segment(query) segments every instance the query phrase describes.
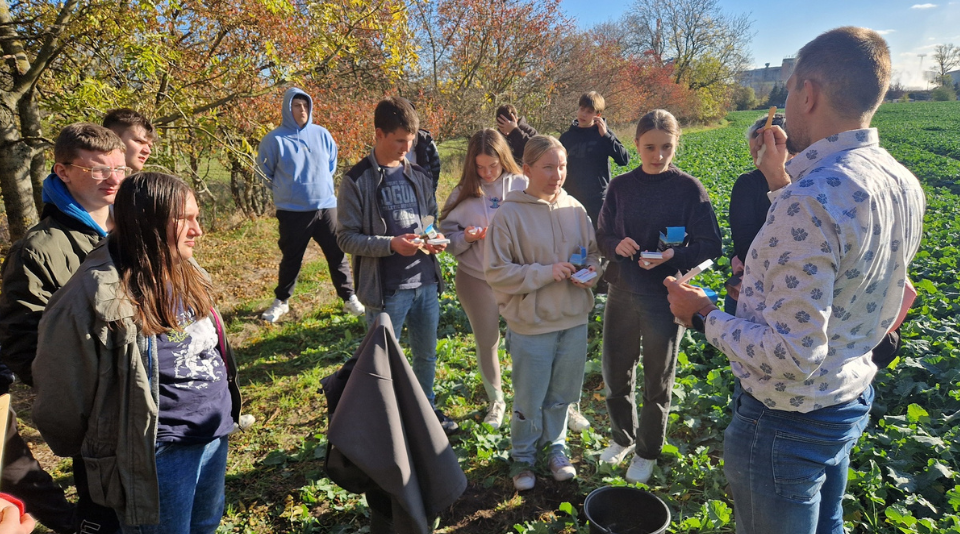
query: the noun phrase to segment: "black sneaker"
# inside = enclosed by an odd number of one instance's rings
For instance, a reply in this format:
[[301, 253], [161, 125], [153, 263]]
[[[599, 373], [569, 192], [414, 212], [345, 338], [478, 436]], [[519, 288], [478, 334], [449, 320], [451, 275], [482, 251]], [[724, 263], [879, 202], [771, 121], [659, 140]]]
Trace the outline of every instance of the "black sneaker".
[[457, 431], [459, 427], [457, 423], [453, 420], [448, 417], [444, 414], [439, 409], [435, 409], [435, 413], [441, 426], [444, 430], [445, 434], [450, 435]]

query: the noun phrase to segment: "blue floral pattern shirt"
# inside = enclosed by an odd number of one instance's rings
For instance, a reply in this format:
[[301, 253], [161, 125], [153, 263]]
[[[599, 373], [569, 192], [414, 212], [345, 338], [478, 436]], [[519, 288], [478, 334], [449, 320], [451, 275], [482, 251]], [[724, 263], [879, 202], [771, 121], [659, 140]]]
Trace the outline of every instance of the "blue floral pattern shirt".
[[745, 390], [772, 409], [805, 412], [853, 400], [868, 387], [877, 371], [870, 354], [891, 326], [900, 309], [908, 267], [920, 244], [925, 197], [915, 176], [880, 147], [876, 128], [849, 131], [817, 141], [786, 165], [793, 182], [781, 191], [769, 209], [766, 222], [752, 243], [747, 257], [736, 317], [717, 311], [710, 313], [706, 326], [706, 338], [729, 357], [732, 369]]

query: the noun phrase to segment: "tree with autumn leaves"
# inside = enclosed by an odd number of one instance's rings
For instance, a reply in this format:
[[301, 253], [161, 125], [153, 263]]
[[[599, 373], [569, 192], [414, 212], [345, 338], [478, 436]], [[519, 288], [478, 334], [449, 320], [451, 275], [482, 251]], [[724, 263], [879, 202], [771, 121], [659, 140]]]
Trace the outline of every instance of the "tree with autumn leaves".
[[[150, 116], [162, 135], [152, 164], [192, 179], [203, 197], [202, 166], [207, 159], [222, 159], [229, 168], [237, 161], [251, 178], [256, 143], [279, 116], [278, 95], [287, 84], [302, 83], [317, 88], [315, 117], [330, 124], [341, 143], [365, 144], [356, 134], [359, 119], [366, 116], [367, 105], [392, 87], [415, 57], [407, 29], [405, 2], [390, 0], [359, 0], [305, 3], [282, 0], [229, 0], [164, 2], [145, 0], [86, 1], [68, 0], [60, 3], [32, 0], [14, 3], [0, 2], [0, 44], [5, 55], [0, 77], [0, 181], [11, 237], [15, 239], [36, 222], [41, 180], [51, 166], [44, 160], [52, 144], [50, 137], [67, 123], [83, 120], [99, 122], [106, 109], [129, 105]], [[247, 185], [255, 190], [256, 179], [250, 178]]]
[[[493, 122], [494, 109], [502, 103], [513, 103], [538, 129], [560, 131], [570, 122], [580, 93], [595, 89], [606, 96], [608, 121], [628, 124], [653, 107], [665, 107], [684, 121], [711, 119], [723, 114], [729, 95], [730, 72], [744, 60], [739, 48], [725, 60], [719, 46], [671, 50], [682, 31], [639, 16], [644, 0], [619, 21], [582, 31], [563, 12], [560, 0], [343, 0], [308, 2], [297, 0], [120, 0], [0, 1], [0, 187], [12, 240], [37, 221], [41, 182], [50, 167], [51, 138], [67, 123], [83, 120], [98, 122], [108, 108], [130, 106], [151, 117], [161, 135], [151, 164], [191, 180], [203, 200], [211, 194], [204, 184], [210, 161], [218, 161], [231, 173], [231, 192], [237, 208], [252, 216], [263, 214], [270, 201], [256, 175], [254, 156], [259, 139], [279, 122], [280, 93], [296, 83], [314, 96], [314, 119], [330, 130], [340, 146], [341, 164], [348, 165], [367, 154], [372, 137], [372, 107], [386, 94], [400, 94], [414, 101], [425, 125], [438, 139], [466, 135]], [[656, 4], [679, 9], [705, 2], [714, 9], [703, 11], [713, 28], [732, 19], [741, 35], [750, 23], [743, 17], [727, 19], [717, 15], [715, 0], [667, 0]], [[638, 30], [638, 19], [657, 26], [660, 32]]]

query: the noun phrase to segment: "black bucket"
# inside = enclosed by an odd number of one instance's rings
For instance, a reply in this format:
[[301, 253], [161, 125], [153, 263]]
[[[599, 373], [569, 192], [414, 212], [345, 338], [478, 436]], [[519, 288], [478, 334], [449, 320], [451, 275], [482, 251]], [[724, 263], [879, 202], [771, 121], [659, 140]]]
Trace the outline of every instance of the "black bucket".
[[669, 509], [664, 502], [652, 493], [632, 487], [608, 487], [596, 489], [589, 494], [584, 502], [584, 513], [589, 521], [591, 534], [664, 534], [672, 521]]

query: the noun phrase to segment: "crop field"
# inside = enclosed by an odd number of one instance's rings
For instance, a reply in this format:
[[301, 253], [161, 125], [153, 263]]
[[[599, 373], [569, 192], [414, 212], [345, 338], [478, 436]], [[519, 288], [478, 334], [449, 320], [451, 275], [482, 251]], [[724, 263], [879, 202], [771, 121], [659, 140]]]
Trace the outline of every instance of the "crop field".
[[[318, 381], [336, 370], [353, 352], [366, 331], [362, 320], [342, 314], [331, 289], [325, 262], [313, 252], [304, 268], [290, 314], [275, 325], [264, 325], [257, 317], [271, 299], [276, 273], [276, 221], [267, 218], [206, 235], [196, 258], [212, 273], [241, 367], [240, 382], [247, 410], [259, 419], [255, 428], [232, 437], [227, 482], [227, 512], [219, 532], [344, 534], [368, 532], [369, 512], [363, 497], [341, 490], [324, 473], [326, 409]], [[875, 119], [883, 144], [923, 181], [928, 201], [924, 243], [910, 273], [920, 293], [902, 331], [906, 342], [898, 360], [876, 377], [877, 399], [868, 430], [852, 454], [851, 479], [844, 507], [848, 530], [859, 533], [960, 533], [960, 490], [956, 487], [960, 458], [960, 350], [958, 265], [960, 254], [960, 103], [886, 104]], [[516, 533], [588, 533], [581, 504], [589, 492], [604, 485], [627, 485], [622, 477], [626, 464], [615, 470], [599, 466], [597, 459], [609, 437], [600, 364], [601, 314], [596, 310], [590, 320], [590, 341], [581, 409], [594, 426], [567, 439], [579, 478], [568, 482], [554, 482], [545, 466], [538, 466], [537, 488], [517, 495], [510, 479], [508, 423], [500, 432], [481, 424], [486, 407], [468, 322], [452, 288], [453, 261], [442, 255], [449, 290], [442, 295], [436, 390], [438, 403], [462, 428], [450, 439], [470, 483], [465, 495], [438, 519], [437, 532], [465, 534]], [[734, 532], [733, 510], [722, 468], [722, 433], [728, 422], [732, 377], [726, 357], [706, 345], [701, 335], [688, 331], [682, 345], [666, 446], [648, 488], [668, 503], [673, 519], [671, 533]], [[684, 135], [676, 164], [701, 179], [710, 192], [723, 229], [726, 251], [732, 250], [726, 221], [728, 197], [735, 178], [752, 167], [742, 133], [759, 112], [732, 113], [727, 127]], [[698, 280], [720, 291], [730, 265], [722, 257], [717, 267]], [[507, 396], [511, 397], [509, 357], [501, 352]], [[455, 177], [446, 175], [441, 190], [448, 190]]]

